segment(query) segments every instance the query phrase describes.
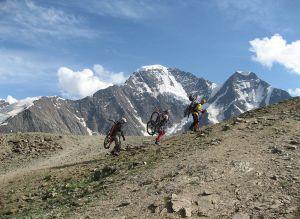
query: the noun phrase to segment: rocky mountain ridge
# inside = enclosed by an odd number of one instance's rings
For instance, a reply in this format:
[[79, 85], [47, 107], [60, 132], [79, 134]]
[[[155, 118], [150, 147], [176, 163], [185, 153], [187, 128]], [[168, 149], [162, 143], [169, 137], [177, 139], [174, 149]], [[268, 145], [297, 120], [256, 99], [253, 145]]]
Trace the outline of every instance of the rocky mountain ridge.
[[[146, 124], [154, 108], [158, 107], [162, 109], [171, 109], [172, 124], [168, 132], [172, 133], [182, 131], [190, 121], [183, 117], [183, 112], [188, 102], [188, 94], [194, 94], [208, 99], [207, 108], [208, 113], [201, 124], [215, 123], [225, 120], [249, 110], [278, 102], [291, 97], [286, 91], [274, 88], [267, 83], [260, 79], [253, 73], [237, 72], [230, 77], [224, 84], [218, 85], [208, 80], [197, 77], [193, 74], [176, 69], [169, 68], [159, 65], [143, 66], [133, 73], [123, 85], [115, 85], [99, 91], [93, 95], [79, 100], [67, 100], [57, 97], [43, 97], [26, 104], [18, 104], [5, 106], [0, 109], [0, 132], [41, 132], [83, 134], [85, 135], [95, 133], [105, 134], [111, 125], [108, 119], [119, 119], [124, 116], [128, 119], [128, 123], [126, 133], [130, 135], [146, 135]], [[15, 110], [14, 106], [18, 106], [18, 110]]]

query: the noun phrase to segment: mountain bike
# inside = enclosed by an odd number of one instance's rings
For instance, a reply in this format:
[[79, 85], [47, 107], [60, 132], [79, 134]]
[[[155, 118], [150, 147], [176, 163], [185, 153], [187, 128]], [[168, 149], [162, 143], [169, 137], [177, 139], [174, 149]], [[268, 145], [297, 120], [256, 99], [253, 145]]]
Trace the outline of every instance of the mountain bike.
[[156, 107], [151, 115], [150, 119], [147, 123], [147, 132], [148, 134], [153, 136], [155, 134], [159, 132], [160, 125], [161, 121], [161, 112], [159, 108], [157, 107]]
[[118, 123], [115, 121], [110, 119], [108, 120], [114, 123], [113, 125], [107, 133], [105, 138], [104, 141], [104, 147], [105, 149], [109, 149], [113, 141], [114, 141], [112, 135], [115, 129], [115, 125]]

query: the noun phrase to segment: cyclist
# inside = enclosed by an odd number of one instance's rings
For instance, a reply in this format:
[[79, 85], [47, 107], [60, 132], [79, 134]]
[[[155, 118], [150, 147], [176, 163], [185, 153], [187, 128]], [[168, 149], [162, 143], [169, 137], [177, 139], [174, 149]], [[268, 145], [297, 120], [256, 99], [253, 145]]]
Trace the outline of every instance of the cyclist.
[[158, 129], [158, 135], [155, 140], [155, 144], [159, 145], [160, 144], [160, 140], [165, 134], [168, 122], [169, 122], [170, 112], [170, 110], [165, 110], [160, 116], [160, 121]]
[[205, 110], [203, 110], [202, 107], [206, 102], [206, 101], [203, 97], [200, 102], [201, 103], [197, 102], [197, 97], [191, 95], [190, 94], [189, 99], [191, 102], [190, 106], [189, 107], [189, 114], [191, 113], [193, 117], [193, 122], [189, 128], [192, 131], [198, 131], [199, 129], [199, 116], [207, 111]]
[[125, 142], [125, 137], [124, 133], [122, 129], [127, 122], [126, 118], [123, 117], [120, 121], [116, 122], [116, 123], [113, 128], [111, 134], [112, 141], [116, 142], [115, 143], [115, 146], [111, 153], [112, 155], [117, 156], [119, 155], [121, 148], [121, 138], [120, 140], [121, 136]]

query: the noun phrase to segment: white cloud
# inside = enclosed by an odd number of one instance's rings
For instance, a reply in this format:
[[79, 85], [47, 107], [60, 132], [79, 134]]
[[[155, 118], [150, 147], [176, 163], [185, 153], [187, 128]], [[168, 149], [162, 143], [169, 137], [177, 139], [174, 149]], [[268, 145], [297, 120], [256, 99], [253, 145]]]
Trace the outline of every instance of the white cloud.
[[250, 51], [254, 53], [253, 59], [261, 64], [270, 68], [272, 67], [275, 62], [282, 65], [286, 68], [294, 72], [295, 73], [300, 75], [300, 40], [295, 41], [289, 44], [287, 42], [283, 37], [278, 34], [276, 34], [270, 38], [265, 38], [261, 39], [257, 38], [249, 42], [251, 46]]
[[288, 92], [289, 92], [291, 96], [300, 96], [300, 88], [296, 88], [294, 89], [289, 89]]
[[119, 84], [123, 83], [126, 79], [123, 72], [115, 73], [109, 71], [105, 69], [102, 65], [97, 64], [93, 66], [93, 68], [95, 72], [101, 79], [102, 80], [109, 83], [115, 84]]
[[41, 40], [41, 36], [54, 36], [60, 38], [81, 37], [90, 38], [95, 36], [96, 32], [90, 29], [88, 29], [84, 19], [80, 17], [57, 8], [48, 6], [43, 6], [32, 0], [5, 0], [0, 2], [0, 39], [19, 39], [20, 41], [37, 39]]
[[18, 102], [18, 100], [13, 97], [9, 95], [8, 95], [5, 101], [9, 103], [10, 104], [12, 104]]
[[118, 84], [124, 82], [126, 78], [122, 72], [118, 73], [114, 73], [109, 71], [105, 69], [100, 65], [95, 65], [94, 68], [95, 73], [90, 69], [85, 69], [76, 72], [68, 68], [64, 67], [59, 68], [58, 75], [59, 85], [63, 95], [69, 98], [75, 99], [80, 98], [91, 95], [99, 90], [104, 89], [114, 84]]
[[161, 1], [147, 0], [142, 1], [138, 0], [100, 0], [102, 1], [94, 0], [90, 0], [88, 5], [82, 1], [75, 2], [77, 6], [91, 13], [118, 18], [135, 19], [154, 18], [160, 16], [165, 13], [167, 9]]

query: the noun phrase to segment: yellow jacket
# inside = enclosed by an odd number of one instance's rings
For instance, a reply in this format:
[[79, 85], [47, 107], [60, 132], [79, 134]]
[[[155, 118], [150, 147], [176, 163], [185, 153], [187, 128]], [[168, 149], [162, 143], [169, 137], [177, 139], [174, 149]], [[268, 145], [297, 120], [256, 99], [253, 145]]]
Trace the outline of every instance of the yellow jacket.
[[200, 111], [202, 111], [202, 105], [200, 103], [196, 103], [196, 104], [192, 110], [192, 114], [195, 114], [199, 115]]

